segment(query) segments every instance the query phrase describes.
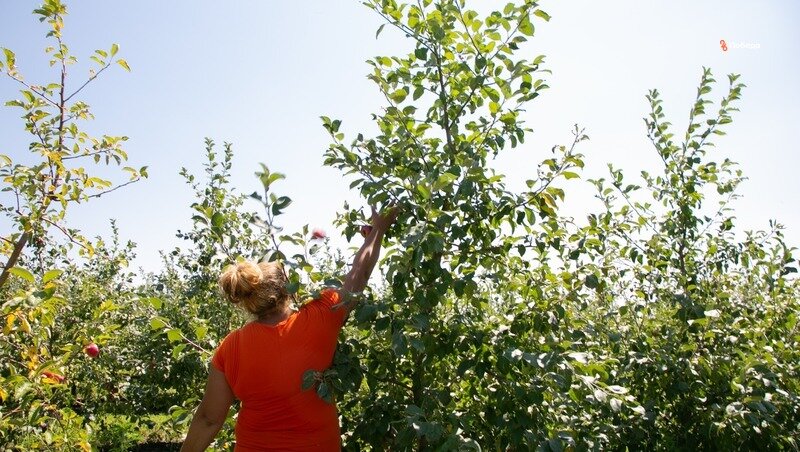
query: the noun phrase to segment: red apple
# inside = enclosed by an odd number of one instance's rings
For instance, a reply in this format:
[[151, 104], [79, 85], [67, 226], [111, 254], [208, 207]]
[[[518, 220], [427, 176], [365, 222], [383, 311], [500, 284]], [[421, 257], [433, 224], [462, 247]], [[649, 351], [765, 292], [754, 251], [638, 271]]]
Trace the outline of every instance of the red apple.
[[362, 225], [360, 229], [360, 234], [364, 237], [366, 238], [371, 232], [373, 228], [371, 225]]
[[100, 351], [98, 346], [94, 343], [91, 343], [85, 347], [84, 352], [89, 356], [93, 358], [97, 357], [98, 356]]
[[321, 229], [317, 228], [312, 231], [312, 239], [316, 240], [320, 240], [326, 238], [326, 233]]
[[58, 383], [62, 383], [64, 381], [65, 377], [62, 375], [52, 372], [48, 371], [44, 371], [43, 370], [42, 375], [50, 379], [57, 381]]

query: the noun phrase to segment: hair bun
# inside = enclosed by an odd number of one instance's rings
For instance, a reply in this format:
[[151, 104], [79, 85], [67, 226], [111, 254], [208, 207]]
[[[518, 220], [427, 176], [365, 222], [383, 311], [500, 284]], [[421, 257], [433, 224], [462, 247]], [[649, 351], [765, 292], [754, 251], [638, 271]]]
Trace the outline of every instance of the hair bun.
[[254, 292], [256, 288], [261, 282], [263, 275], [259, 266], [252, 262], [244, 261], [228, 267], [221, 276], [219, 281], [221, 288], [230, 302], [237, 303]]
[[289, 304], [290, 296], [286, 288], [286, 275], [280, 262], [259, 262], [245, 261], [227, 267], [219, 279], [220, 288], [228, 301], [238, 305], [250, 313], [260, 318], [284, 308]]

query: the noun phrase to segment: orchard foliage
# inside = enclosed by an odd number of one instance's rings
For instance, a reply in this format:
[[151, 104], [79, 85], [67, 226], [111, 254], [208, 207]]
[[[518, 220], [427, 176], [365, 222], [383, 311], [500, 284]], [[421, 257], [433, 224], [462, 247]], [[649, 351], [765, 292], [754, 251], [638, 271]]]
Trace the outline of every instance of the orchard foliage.
[[[482, 16], [460, 0], [368, 1], [363, 2], [386, 21], [376, 33], [402, 32], [413, 46], [408, 54], [370, 58], [368, 75], [384, 98], [373, 133], [345, 133], [341, 120], [321, 117], [331, 140], [323, 162], [345, 174], [368, 204], [400, 206], [400, 217], [386, 236], [381, 283], [367, 290], [348, 320], [331, 369], [309, 369], [297, 385], [339, 406], [345, 450], [797, 450], [800, 431], [800, 343], [797, 262], [776, 221], [766, 231], [738, 232], [732, 203], [745, 176], [714, 144], [721, 143], [744, 87], [737, 74], [728, 76], [728, 90], [716, 101], [710, 95], [718, 83], [705, 68], [684, 131], [669, 122], [658, 90], [647, 93], [650, 110], [644, 129], [661, 164], [633, 179], [611, 165], [607, 176], [591, 181], [602, 207], [578, 220], [559, 213], [570, 183], [580, 178], [586, 134], [576, 125], [572, 142], [545, 152], [522, 192], [511, 191], [490, 164], [499, 153], [523, 146], [530, 129], [521, 119], [526, 107], [546, 89], [544, 56], [524, 57], [521, 50], [549, 16], [535, 1], [521, 0]], [[121, 241], [114, 221], [108, 238], [87, 239], [66, 224], [68, 208], [147, 176], [146, 168], [126, 168], [132, 180], [117, 184], [90, 175], [97, 164], [120, 164], [128, 157], [121, 147], [125, 137], [92, 138], [79, 130], [76, 121], [91, 118], [86, 106], [64, 90], [67, 69], [75, 60], [61, 41], [65, 5], [49, 0], [35, 12], [50, 28], [58, 83], [38, 86], [22, 79], [11, 51], [0, 69], [24, 90], [9, 106], [22, 109], [36, 164], [27, 166], [1, 155], [3, 209], [15, 228], [3, 237], [6, 283], [0, 282], [0, 442], [6, 450], [126, 450], [142, 443], [179, 442], [201, 396], [211, 354], [227, 333], [249, 320], [218, 294], [217, 278], [226, 266], [241, 259], [282, 260], [292, 293], [298, 305], [326, 286], [339, 286], [351, 256], [330, 248], [326, 236], [308, 228], [286, 232], [279, 221], [293, 201], [278, 191], [283, 175], [262, 165], [254, 175], [259, 189], [248, 196], [231, 187], [232, 146], [207, 140], [203, 173], [180, 172], [195, 199], [190, 208], [192, 229], [176, 233], [182, 245], [162, 253], [162, 269], [142, 276], [129, 268], [136, 244]], [[335, 221], [350, 241], [366, 220], [361, 210], [345, 205]], [[93, 56], [97, 65], [86, 84], [114, 63], [128, 69], [114, 46]], [[213, 448], [231, 448], [236, 406]], [[83, 351], [92, 342], [100, 348], [96, 358]]]
[[[0, 68], [3, 78], [21, 86], [20, 97], [4, 104], [20, 111], [24, 129], [31, 137], [27, 159], [20, 150], [11, 155], [0, 155], [0, 208], [12, 230], [1, 233], [0, 252], [4, 258], [0, 282], [2, 324], [0, 378], [0, 442], [24, 449], [43, 448], [90, 449], [89, 439], [96, 426], [87, 414], [103, 411], [115, 400], [113, 387], [99, 385], [105, 378], [98, 378], [83, 351], [90, 343], [99, 344], [101, 352], [96, 361], [113, 363], [103, 352], [103, 346], [115, 336], [118, 304], [127, 300], [132, 278], [123, 271], [131, 249], [116, 243], [110, 249], [101, 238], [92, 242], [67, 224], [67, 214], [71, 205], [89, 201], [147, 177], [147, 168], [122, 167], [128, 180], [116, 183], [98, 175], [107, 173], [97, 167], [109, 165], [121, 166], [128, 157], [122, 146], [128, 137], [105, 135], [93, 137], [82, 129], [82, 123], [93, 118], [90, 107], [77, 96], [103, 72], [114, 64], [130, 71], [126, 61], [118, 57], [119, 46], [112, 44], [108, 50], [96, 50], [91, 57], [93, 67], [68, 90], [77, 60], [62, 39], [66, 6], [58, 0], [47, 0], [33, 12], [47, 27], [51, 44], [45, 49], [50, 65], [56, 71], [55, 80], [40, 82], [27, 81], [20, 67], [24, 62], [10, 49], [4, 48]], [[80, 261], [70, 262], [72, 249], [77, 249]], [[79, 298], [69, 298], [74, 293], [85, 295]]]
[[[128, 137], [104, 135], [96, 138], [81, 130], [80, 123], [94, 118], [88, 105], [76, 97], [103, 72], [115, 64], [129, 71], [128, 63], [117, 56], [119, 47], [113, 43], [108, 50], [97, 50], [89, 57], [93, 65], [85, 79], [79, 81], [77, 87], [71, 90], [67, 88], [68, 77], [72, 76], [72, 68], [79, 60], [70, 52], [62, 36], [67, 7], [58, 0], [49, 0], [33, 13], [50, 28], [47, 36], [53, 43], [45, 49], [51, 67], [57, 68], [56, 79], [51, 82], [27, 82], [18, 66], [16, 55], [11, 49], [3, 48], [5, 62], [0, 62], [0, 70], [10, 79], [22, 86], [21, 98], [9, 101], [4, 105], [21, 109], [25, 130], [33, 137], [28, 149], [34, 158], [32, 164], [17, 163], [8, 155], [0, 155], [0, 174], [4, 195], [2, 211], [18, 229], [3, 235], [3, 254], [9, 255], [22, 249], [30, 240], [41, 263], [48, 248], [48, 234], [54, 230], [77, 246], [81, 252], [92, 252], [92, 245], [76, 231], [68, 228], [64, 222], [69, 206], [75, 203], [85, 202], [147, 177], [147, 166], [137, 169], [127, 166], [122, 168], [129, 177], [128, 181], [118, 184], [96, 175], [91, 165], [121, 165], [128, 157], [122, 146]], [[11, 258], [5, 270], [9, 270], [15, 264]], [[0, 284], [4, 282], [8, 273], [4, 270]]]
[[[375, 303], [360, 305], [348, 336], [357, 338], [366, 384], [342, 402], [348, 447], [446, 449], [476, 446], [549, 449], [610, 447], [683, 449], [715, 445], [796, 448], [792, 436], [779, 433], [798, 429], [797, 379], [795, 362], [797, 285], [784, 277], [794, 270], [791, 250], [782, 243], [779, 228], [737, 244], [729, 204], [742, 177], [732, 162], [708, 159], [711, 138], [723, 134], [742, 88], [735, 75], [716, 115], [705, 118], [714, 81], [705, 69], [683, 142], [676, 144], [655, 90], [648, 95], [652, 109], [646, 130], [665, 166], [656, 175], [642, 174], [653, 202], [637, 199], [640, 189], [611, 166], [610, 181], [593, 181], [607, 210], [587, 217], [588, 225], [580, 226], [557, 215], [565, 194], [558, 181], [575, 178], [584, 161], [574, 149], [586, 136], [576, 127], [573, 145], [553, 147], [554, 156], [543, 161], [524, 193], [512, 193], [486, 164], [489, 157], [523, 142], [526, 130], [519, 122], [519, 112], [547, 86], [540, 78], [543, 56], [530, 61], [515, 57], [519, 45], [533, 34], [533, 19], [550, 17], [533, 2], [507, 6], [482, 18], [458, 1], [404, 3], [366, 2], [415, 43], [414, 51], [402, 57], [374, 57], [370, 76], [386, 98], [386, 108], [374, 116], [381, 134], [345, 142], [340, 121], [322, 118], [334, 141], [326, 154], [326, 163], [356, 176], [352, 184], [370, 202], [395, 202], [404, 207], [385, 264], [388, 292]], [[790, 333], [781, 358], [763, 352], [764, 343], [751, 336], [779, 336]], [[346, 211], [339, 220], [352, 235], [356, 211]], [[714, 212], [704, 210], [711, 189], [722, 197]], [[788, 316], [789, 321], [768, 328], [765, 322]]]

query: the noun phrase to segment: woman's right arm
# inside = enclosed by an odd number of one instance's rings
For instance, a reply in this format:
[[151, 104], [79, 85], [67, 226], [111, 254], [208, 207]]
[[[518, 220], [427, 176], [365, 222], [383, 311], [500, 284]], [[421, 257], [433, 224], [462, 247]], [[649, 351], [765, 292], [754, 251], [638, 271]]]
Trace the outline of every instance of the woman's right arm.
[[198, 452], [205, 451], [224, 424], [227, 414], [234, 399], [234, 395], [222, 372], [211, 366], [208, 380], [204, 396], [193, 418], [186, 438], [180, 452]]

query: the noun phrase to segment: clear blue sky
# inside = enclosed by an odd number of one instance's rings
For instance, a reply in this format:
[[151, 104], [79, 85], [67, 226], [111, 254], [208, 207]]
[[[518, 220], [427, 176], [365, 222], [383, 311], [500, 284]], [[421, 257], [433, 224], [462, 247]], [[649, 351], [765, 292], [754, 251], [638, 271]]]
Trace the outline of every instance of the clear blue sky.
[[[329, 141], [318, 117], [322, 114], [342, 119], [347, 134], [375, 131], [368, 115], [383, 105], [375, 86], [365, 78], [367, 57], [407, 52], [409, 43], [387, 28], [378, 40], [374, 39], [380, 19], [357, 1], [153, 1], [83, 0], [70, 2], [64, 37], [82, 63], [73, 70], [82, 76], [88, 70], [87, 55], [116, 41], [132, 68], [130, 75], [120, 69], [108, 71], [84, 92], [97, 118], [88, 128], [93, 132], [127, 135], [131, 166], [149, 165], [152, 178], [72, 211], [71, 223], [91, 235], [109, 233], [108, 218], [118, 218], [122, 236], [139, 243], [138, 264], [151, 271], [159, 267], [158, 252], [179, 244], [174, 231], [189, 228], [191, 192], [178, 175], [181, 165], [199, 173], [203, 160], [203, 137], [232, 142], [236, 151], [233, 184], [246, 194], [258, 188], [253, 173], [261, 161], [289, 177], [276, 188], [294, 199], [284, 224], [290, 229], [306, 224], [327, 229], [344, 200], [362, 205], [336, 170], [322, 166], [322, 155]], [[741, 228], [765, 228], [772, 217], [787, 225], [789, 242], [800, 245], [800, 182], [796, 176], [800, 164], [794, 134], [800, 119], [800, 31], [800, 4], [791, 0], [763, 2], [727, 1], [542, 1], [542, 7], [554, 17], [549, 23], [537, 22], [537, 35], [524, 52], [547, 55], [550, 91], [529, 105], [526, 119], [535, 132], [523, 147], [508, 152], [495, 163], [514, 187], [535, 174], [535, 166], [554, 144], [568, 142], [571, 124], [580, 123], [592, 138], [580, 147], [588, 162], [586, 177], [603, 175], [607, 161], [622, 167], [632, 176], [657, 166], [656, 156], [645, 137], [646, 91], [652, 87], [661, 90], [668, 116], [682, 130], [703, 66], [709, 66], [723, 83], [728, 72], [740, 72], [747, 89], [727, 136], [718, 140], [717, 153], [740, 162], [748, 178], [736, 207]], [[29, 81], [47, 81], [49, 70], [43, 55], [45, 29], [31, 13], [38, 1], [0, 0], [0, 46], [15, 50], [19, 67]], [[0, 152], [20, 159], [27, 151], [28, 140], [15, 109], [0, 108]], [[597, 206], [583, 181], [569, 186], [566, 212], [578, 216]], [[18, 86], [6, 78], [0, 80], [0, 100], [16, 98]], [[719, 42], [757, 44], [759, 48], [720, 50]], [[482, 0], [467, 3], [480, 11], [496, 2]], [[721, 82], [714, 93], [719, 96], [726, 87]]]

